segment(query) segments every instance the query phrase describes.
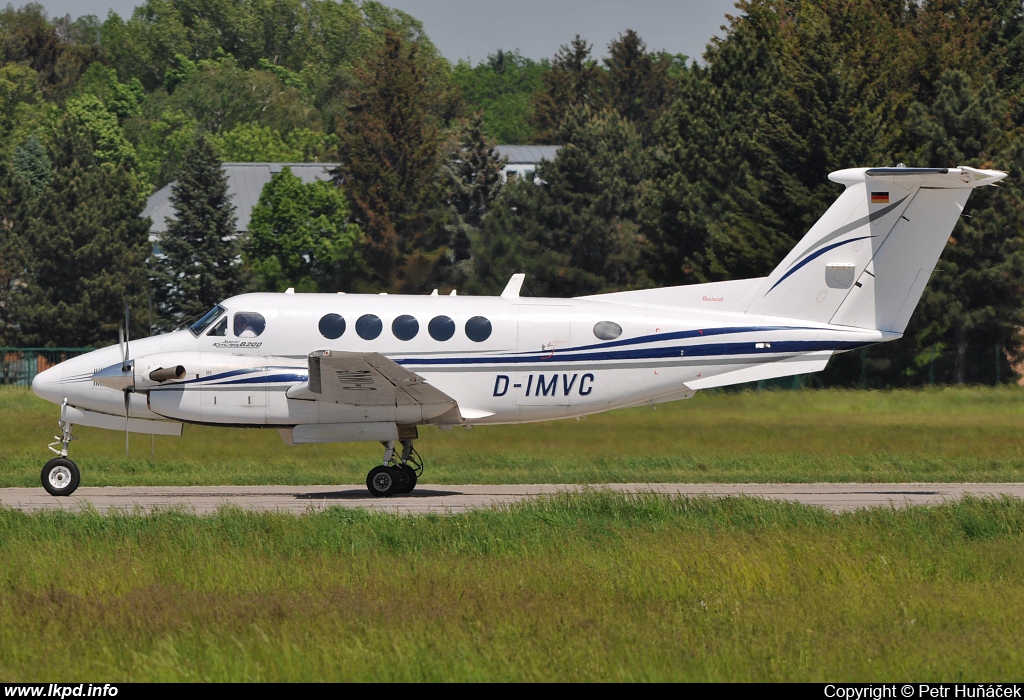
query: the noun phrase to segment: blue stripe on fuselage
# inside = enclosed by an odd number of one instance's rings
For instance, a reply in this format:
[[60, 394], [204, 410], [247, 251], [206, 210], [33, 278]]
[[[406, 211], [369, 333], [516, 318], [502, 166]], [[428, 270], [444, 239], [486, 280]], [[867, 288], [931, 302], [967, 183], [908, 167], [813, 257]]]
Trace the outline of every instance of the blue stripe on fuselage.
[[801, 353], [825, 350], [850, 350], [873, 344], [860, 342], [811, 341], [772, 341], [770, 347], [756, 348], [755, 342], [709, 344], [665, 347], [620, 351], [579, 353], [567, 355], [563, 352], [556, 352], [548, 355], [512, 356], [502, 358], [490, 357], [446, 358], [408, 358], [394, 361], [401, 365], [430, 366], [484, 364], [519, 364], [551, 362], [568, 363], [604, 361], [656, 359], [686, 357], [705, 357], [739, 355], [764, 355], [786, 353]]
[[189, 384], [208, 384], [216, 382], [220, 380], [241, 375], [278, 370], [295, 370], [295, 367], [275, 366], [268, 366], [266, 367], [261, 367], [232, 370], [206, 377], [191, 379], [177, 382], [172, 386], [177, 386]]
[[759, 332], [810, 330], [820, 330], [810, 327], [762, 326], [754, 326], [752, 327], [727, 327], [699, 329], [652, 334], [626, 339], [562, 349], [558, 352], [572, 352], [597, 348], [606, 348], [655, 342], [712, 336]]
[[308, 380], [308, 374], [282, 374], [266, 376], [249, 377], [245, 378], [211, 384], [204, 385], [204, 388], [211, 388], [225, 386], [241, 385], [283, 383], [294, 383]]

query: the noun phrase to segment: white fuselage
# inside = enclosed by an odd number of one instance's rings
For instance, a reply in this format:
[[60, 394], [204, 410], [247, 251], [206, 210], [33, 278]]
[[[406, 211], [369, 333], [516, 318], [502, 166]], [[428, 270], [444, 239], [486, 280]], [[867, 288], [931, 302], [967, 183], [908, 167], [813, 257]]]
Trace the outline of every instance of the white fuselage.
[[[286, 427], [295, 425], [392, 422], [400, 425], [514, 423], [579, 416], [628, 406], [689, 398], [695, 389], [746, 381], [759, 376], [742, 370], [789, 363], [804, 357], [826, 358], [833, 353], [899, 337], [892, 333], [698, 308], [685, 308], [581, 299], [379, 295], [247, 294], [222, 302], [227, 325], [223, 335], [212, 335], [216, 322], [196, 336], [190, 329], [129, 342], [135, 383], [130, 399], [130, 417], [225, 425]], [[427, 415], [417, 406], [360, 407], [313, 400], [294, 390], [307, 380], [307, 354], [322, 350], [383, 354], [457, 401], [460, 416]], [[123, 417], [125, 397], [120, 390], [97, 384], [93, 376], [98, 370], [122, 362], [121, 350], [114, 345], [67, 361], [36, 376], [32, 389], [43, 398], [89, 411]], [[321, 320], [330, 313], [344, 318], [345, 331], [334, 340], [321, 333]], [[236, 314], [258, 314], [266, 321], [258, 336], [232, 322]], [[375, 338], [360, 337], [356, 322], [367, 314], [378, 318], [381, 331]], [[182, 366], [185, 376], [160, 383], [148, 379], [153, 369]], [[467, 337], [467, 321], [487, 319], [491, 333], [483, 340]], [[418, 323], [405, 322], [406, 336], [415, 324], [419, 331], [407, 341], [395, 337], [393, 321], [409, 315]], [[603, 339], [594, 333], [601, 323]], [[769, 376], [798, 373], [781, 371]]]

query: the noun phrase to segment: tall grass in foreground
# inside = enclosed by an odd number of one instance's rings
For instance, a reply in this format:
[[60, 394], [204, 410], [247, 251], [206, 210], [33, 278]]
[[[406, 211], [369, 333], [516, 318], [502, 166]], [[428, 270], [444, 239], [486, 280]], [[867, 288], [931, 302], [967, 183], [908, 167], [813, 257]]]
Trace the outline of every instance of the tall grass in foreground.
[[33, 515], [0, 509], [0, 681], [291, 680], [883, 680], [1008, 680], [1024, 668], [1019, 619], [1024, 602], [1024, 502], [970, 499], [942, 507], [863, 511], [840, 515], [794, 504], [747, 499], [677, 498], [592, 492], [544, 499], [506, 509], [447, 516], [402, 517], [339, 509], [299, 516], [226, 510], [210, 518], [175, 512], [142, 515], [50, 512]]
[[[975, 387], [894, 391], [779, 391], [698, 394], [694, 399], [657, 407], [630, 409], [592, 416], [582, 421], [567, 420], [516, 426], [479, 426], [470, 431], [421, 428], [417, 448], [427, 461], [424, 484], [458, 483], [765, 482], [1024, 481], [1024, 387]], [[377, 443], [285, 446], [274, 430], [242, 430], [188, 425], [182, 438], [156, 437], [153, 457], [149, 436], [133, 435], [131, 457], [125, 459], [123, 433], [78, 427], [71, 455], [82, 468], [82, 485], [359, 484], [382, 455]], [[38, 486], [41, 465], [52, 456], [44, 447], [56, 430], [58, 408], [21, 389], [0, 389], [0, 486]]]

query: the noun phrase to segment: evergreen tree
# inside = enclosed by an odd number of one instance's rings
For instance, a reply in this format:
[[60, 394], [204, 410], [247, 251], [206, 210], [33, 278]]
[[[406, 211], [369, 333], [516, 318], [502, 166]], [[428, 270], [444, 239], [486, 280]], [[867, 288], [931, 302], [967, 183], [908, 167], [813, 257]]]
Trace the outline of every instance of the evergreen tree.
[[482, 222], [489, 212], [501, 190], [503, 182], [502, 171], [506, 161], [498, 155], [493, 144], [485, 135], [483, 117], [479, 114], [463, 126], [460, 132], [457, 148], [450, 156], [444, 168], [448, 193], [448, 220], [444, 227], [450, 236], [448, 244], [449, 250], [448, 258], [451, 269], [446, 275], [453, 286], [466, 286], [472, 274], [472, 248]]
[[449, 203], [462, 220], [470, 226], [478, 227], [500, 191], [502, 183], [502, 171], [506, 162], [495, 150], [495, 144], [485, 135], [482, 115], [477, 115], [460, 129], [457, 149], [450, 157], [444, 168], [449, 192]]
[[[680, 96], [658, 124], [658, 147], [653, 150], [652, 177], [643, 197], [640, 218], [643, 233], [654, 244], [648, 267], [655, 282], [668, 286], [735, 277], [759, 276], [791, 248], [793, 235], [778, 235], [785, 228], [767, 196], [770, 185], [758, 177], [764, 155], [757, 138], [769, 92], [780, 82], [781, 67], [772, 47], [777, 29], [776, 17], [765, 9], [746, 5], [743, 17], [734, 20], [727, 36], [707, 48], [707, 67], [697, 66], [680, 81]], [[742, 249], [717, 254], [709, 262], [707, 253], [715, 241], [735, 240]]]
[[605, 82], [609, 106], [617, 111], [620, 115], [634, 124], [648, 144], [653, 138], [655, 123], [674, 97], [674, 82], [670, 74], [671, 57], [649, 53], [644, 42], [634, 30], [630, 29], [609, 44], [609, 55], [604, 61], [607, 71]]
[[52, 175], [52, 165], [41, 142], [34, 133], [24, 142], [18, 145], [15, 149], [13, 161], [14, 170], [20, 176], [37, 192], [48, 184]]
[[934, 103], [913, 105], [906, 130], [911, 151], [904, 155], [909, 164], [925, 166], [960, 165], [1009, 168], [1010, 176], [997, 188], [985, 188], [972, 194], [965, 216], [956, 226], [909, 327], [895, 369], [901, 370], [905, 377], [889, 377], [890, 382], [935, 380], [960, 384], [968, 381], [989, 383], [1012, 377], [1011, 361], [1019, 359], [1020, 330], [1024, 322], [1024, 188], [1021, 158], [1024, 153], [1024, 139], [1007, 119], [1011, 108], [996, 90], [991, 77], [975, 87], [964, 71], [947, 71], [940, 76]]
[[378, 288], [417, 291], [436, 277], [435, 269], [444, 254], [444, 233], [436, 218], [442, 191], [440, 175], [446, 94], [436, 83], [418, 44], [404, 41], [398, 33], [388, 32], [379, 51], [356, 72], [360, 86], [348, 121], [340, 133], [343, 162], [337, 175], [352, 203], [353, 218], [365, 234], [365, 258], [374, 277], [372, 285]]
[[227, 179], [215, 150], [206, 136], [200, 133], [184, 156], [183, 164], [171, 191], [171, 201], [177, 218], [169, 223], [167, 232], [159, 240], [160, 254], [151, 261], [154, 290], [154, 299], [163, 328], [173, 328], [202, 313], [226, 298], [243, 291], [247, 283], [246, 272], [242, 265], [236, 227], [235, 209], [228, 196]]
[[836, 187], [826, 179], [829, 172], [858, 163], [891, 163], [900, 132], [899, 123], [910, 97], [908, 85], [913, 62], [901, 57], [909, 14], [898, 2], [881, 12], [875, 6], [841, 0], [826, 3], [761, 1], [741, 2], [744, 15], [733, 19], [728, 36], [709, 45], [706, 68], [697, 67], [681, 79], [681, 97], [660, 122], [655, 174], [644, 209], [644, 229], [661, 252], [651, 263], [658, 280], [667, 284], [767, 275], [835, 199]]
[[137, 184], [137, 178], [121, 164], [100, 162], [94, 154], [95, 147], [85, 129], [69, 114], [58, 125], [53, 138], [53, 176], [48, 186], [40, 192], [27, 235], [31, 252], [23, 282], [13, 299], [12, 311], [18, 326], [18, 339], [21, 344], [44, 346], [102, 346], [116, 342], [118, 328], [123, 325], [125, 300], [136, 310], [133, 336], [138, 336], [143, 326], [139, 312], [146, 304], [146, 284], [145, 261], [150, 249], [148, 238], [150, 220], [139, 218], [145, 203]]
[[537, 169], [538, 184], [523, 180], [507, 185], [500, 202], [484, 220], [474, 259], [480, 290], [498, 292], [512, 273], [527, 272], [527, 292], [541, 296], [573, 296], [648, 286], [650, 282], [642, 266], [647, 244], [637, 231], [636, 218], [641, 184], [647, 176], [647, 160], [640, 138], [632, 124], [610, 110], [594, 113], [588, 106], [575, 107], [565, 119], [558, 137], [565, 143], [553, 163], [544, 163]]
[[26, 181], [4, 162], [0, 160], [0, 345], [10, 345], [15, 341], [16, 329], [12, 317], [11, 298], [17, 285], [24, 277], [27, 251], [26, 240], [29, 212], [32, 208], [34, 193]]
[[532, 121], [537, 141], [544, 143], [558, 143], [560, 125], [568, 112], [574, 106], [590, 106], [599, 109], [604, 103], [603, 87], [604, 74], [591, 55], [591, 45], [577, 35], [569, 45], [562, 45], [553, 60], [549, 71], [542, 76], [545, 90], [536, 96]]
[[361, 235], [358, 226], [348, 223], [349, 209], [343, 193], [334, 184], [318, 181], [306, 184], [287, 167], [274, 175], [264, 188], [258, 203], [252, 210], [247, 256], [256, 275], [261, 278], [262, 287], [269, 291], [283, 291], [290, 286], [306, 292], [326, 292], [347, 291], [364, 278], [359, 250]]

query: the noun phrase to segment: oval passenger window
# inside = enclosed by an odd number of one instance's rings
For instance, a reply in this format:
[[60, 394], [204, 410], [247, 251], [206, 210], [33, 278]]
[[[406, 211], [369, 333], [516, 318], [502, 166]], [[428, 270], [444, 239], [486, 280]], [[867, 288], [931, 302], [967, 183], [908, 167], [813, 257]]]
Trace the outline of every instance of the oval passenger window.
[[321, 334], [328, 339], [336, 339], [342, 336], [346, 329], [346, 324], [344, 318], [340, 315], [331, 313], [323, 316], [320, 321], [318, 327]]
[[492, 330], [491, 322], [485, 317], [477, 316], [468, 320], [465, 327], [466, 334], [473, 342], [482, 342], [488, 339], [491, 334]]
[[382, 321], [376, 316], [372, 314], [367, 314], [362, 316], [357, 320], [355, 328], [358, 335], [365, 340], [371, 340], [375, 339], [381, 334], [383, 326]]
[[437, 316], [430, 321], [428, 325], [428, 331], [430, 336], [437, 341], [447, 341], [454, 335], [456, 326], [453, 320], [446, 316]]
[[419, 326], [418, 321], [413, 316], [407, 315], [398, 316], [393, 322], [392, 327], [393, 334], [400, 340], [407, 341], [412, 339], [418, 334]]
[[599, 339], [604, 340], [613, 340], [619, 337], [622, 333], [622, 329], [620, 325], [616, 323], [607, 321], [602, 321], [595, 324], [593, 331], [595, 336]]

